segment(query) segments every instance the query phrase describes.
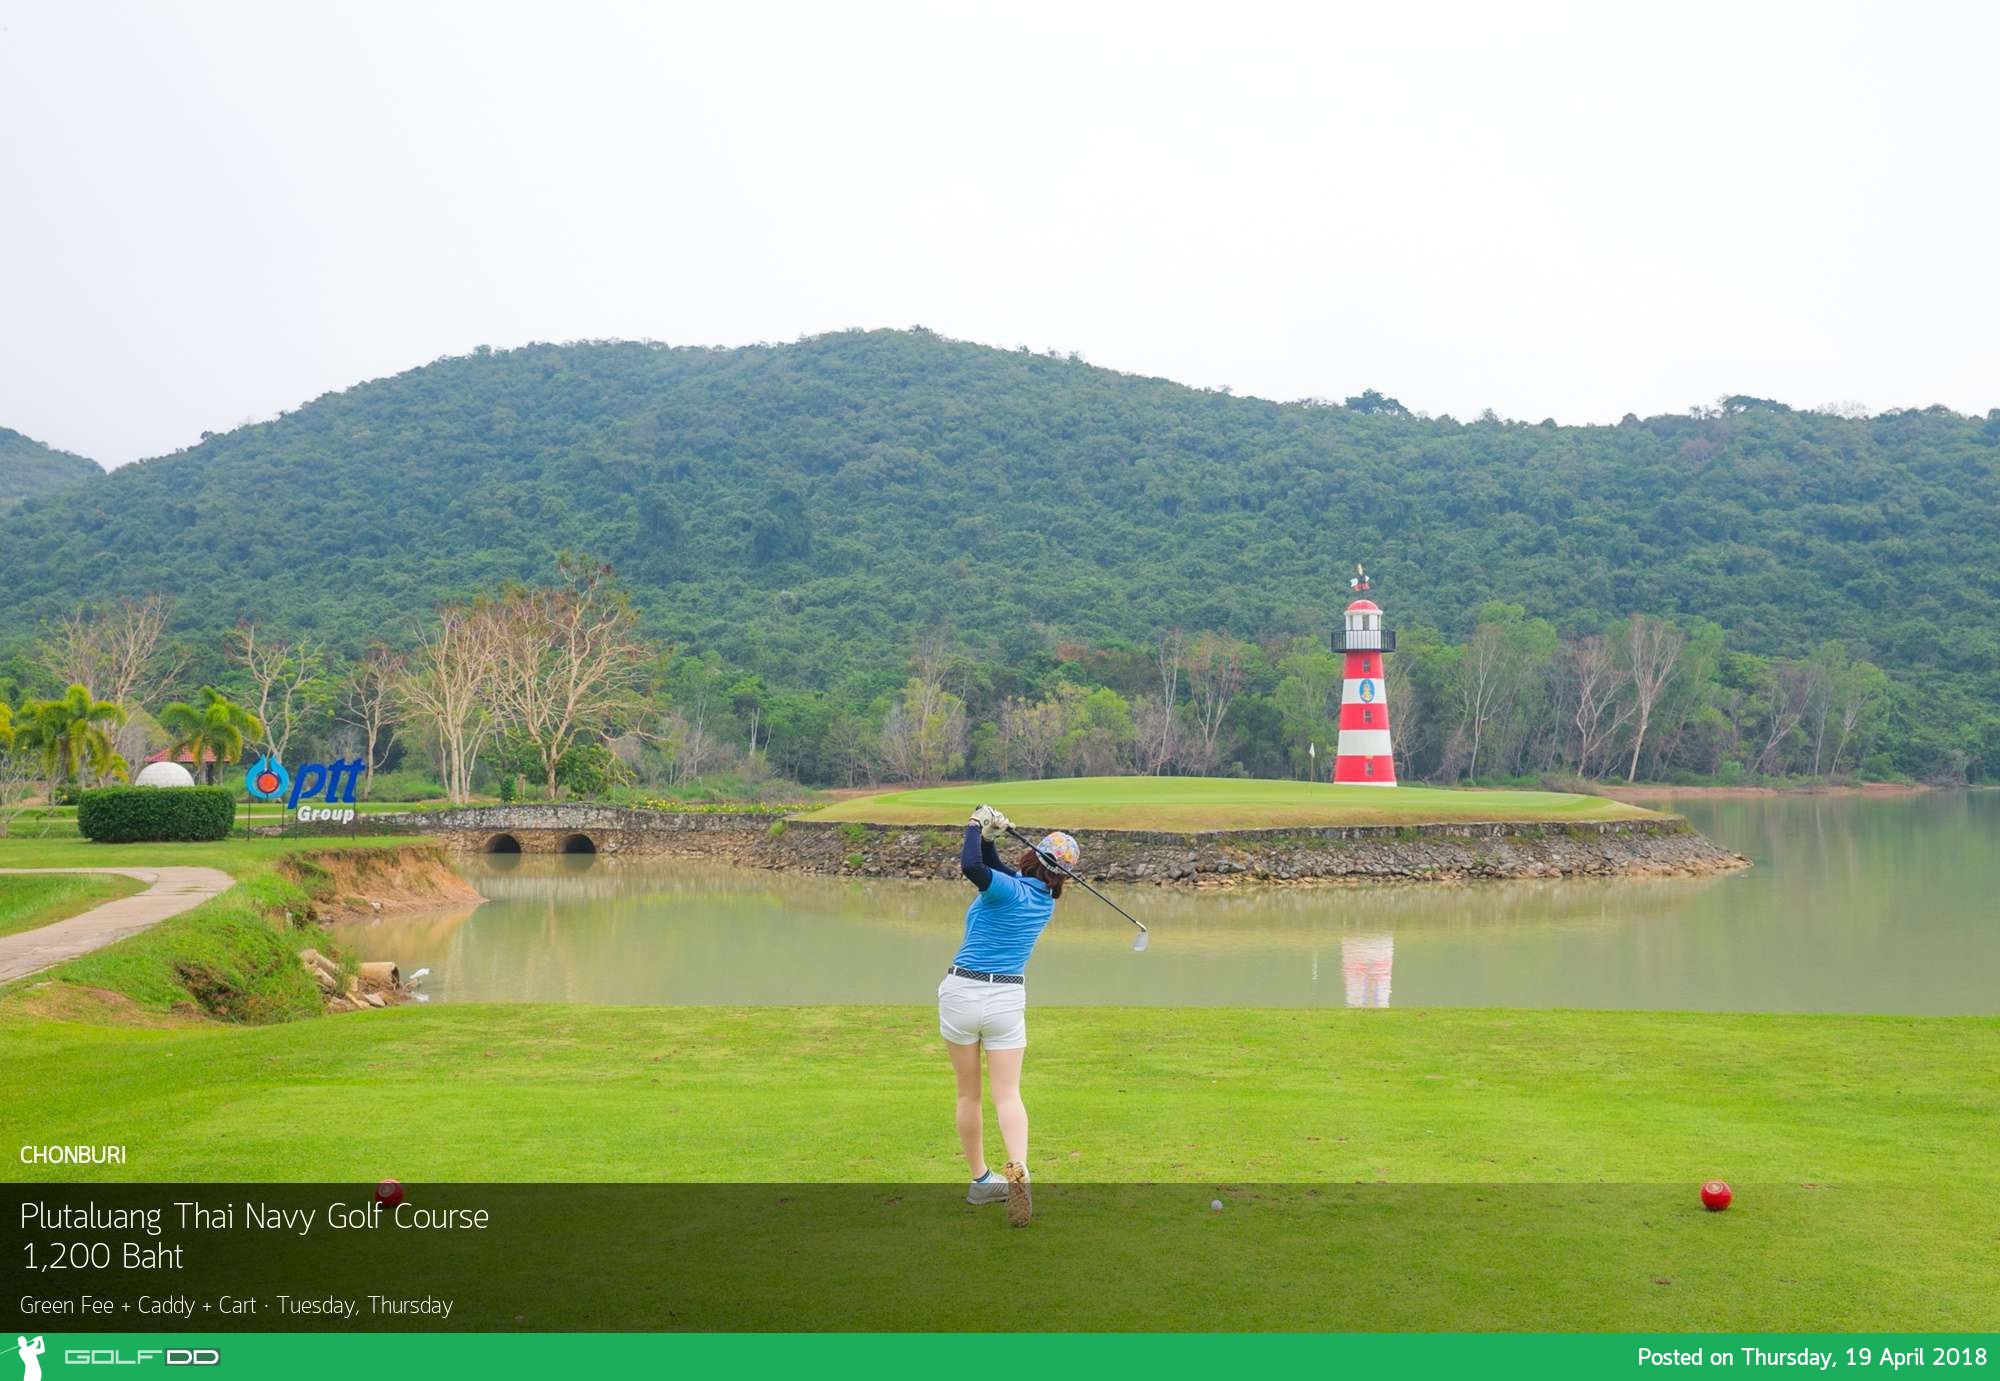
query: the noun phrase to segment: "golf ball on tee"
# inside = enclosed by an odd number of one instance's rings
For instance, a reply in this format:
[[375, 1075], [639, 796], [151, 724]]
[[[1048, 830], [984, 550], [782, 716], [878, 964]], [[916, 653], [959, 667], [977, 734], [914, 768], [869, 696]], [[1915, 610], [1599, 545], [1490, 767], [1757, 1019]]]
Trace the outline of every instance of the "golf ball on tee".
[[1210, 1206], [1213, 1211], [1220, 1211], [1223, 1207], [1223, 1203], [1219, 1198], [1211, 1201]]

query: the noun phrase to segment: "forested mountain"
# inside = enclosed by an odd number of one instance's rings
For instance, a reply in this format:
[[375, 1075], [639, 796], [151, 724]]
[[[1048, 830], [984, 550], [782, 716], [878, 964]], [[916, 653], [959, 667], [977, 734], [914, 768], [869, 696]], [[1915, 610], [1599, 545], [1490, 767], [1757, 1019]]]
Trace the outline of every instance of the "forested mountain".
[[1075, 359], [967, 345], [920, 331], [835, 334], [788, 345], [714, 349], [595, 343], [474, 352], [352, 388], [75, 489], [27, 499], [0, 521], [0, 651], [21, 667], [38, 623], [108, 596], [170, 593], [183, 635], [255, 618], [354, 652], [374, 638], [396, 639], [443, 600], [547, 576], [564, 550], [611, 561], [654, 635], [796, 690], [848, 687], [857, 701], [902, 683], [913, 646], [933, 631], [993, 669], [1054, 666], [1064, 644], [1151, 646], [1164, 629], [1214, 630], [1282, 649], [1297, 634], [1322, 638], [1347, 596], [1343, 577], [1362, 559], [1393, 622], [1464, 637], [1493, 600], [1580, 636], [1636, 611], [1718, 624], [1733, 651], [1803, 658], [1835, 639], [1887, 669], [1896, 688], [1895, 733], [1879, 746], [1911, 773], [1955, 752], [1978, 775], [2000, 770], [2000, 412], [1973, 419], [1940, 408], [1853, 419], [1737, 397], [1705, 411], [1594, 427], [1421, 417], [1372, 392], [1341, 405], [1267, 402], [1094, 368]]
[[102, 477], [103, 471], [96, 463], [84, 457], [55, 449], [11, 429], [0, 427], [0, 512], [5, 512], [27, 497], [51, 493]]

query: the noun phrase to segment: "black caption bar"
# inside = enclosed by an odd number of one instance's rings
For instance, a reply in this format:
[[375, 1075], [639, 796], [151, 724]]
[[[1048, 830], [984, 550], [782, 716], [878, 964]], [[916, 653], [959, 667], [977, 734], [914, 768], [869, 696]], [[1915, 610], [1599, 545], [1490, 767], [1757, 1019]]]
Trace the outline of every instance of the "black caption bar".
[[964, 1185], [407, 1185], [400, 1203], [378, 1203], [373, 1185], [14, 1185], [6, 1186], [5, 1335], [42, 1331], [418, 1331], [1271, 1329], [1566, 1328], [1567, 1300], [1616, 1298], [1628, 1327], [1668, 1323], [1694, 1298], [1733, 1327], [1776, 1322], [1737, 1311], [1789, 1314], [1807, 1302], [1854, 1296], [1847, 1274], [1869, 1271], [1866, 1253], [1845, 1248], [1875, 1221], [1837, 1198], [1813, 1197], [1810, 1218], [1764, 1220], [1765, 1247], [1788, 1264], [1783, 1288], [1733, 1278], [1745, 1263], [1714, 1249], [1721, 1224], [1680, 1185], [1040, 1185], [1034, 1223], [1011, 1229], [1003, 1205], [967, 1205]]

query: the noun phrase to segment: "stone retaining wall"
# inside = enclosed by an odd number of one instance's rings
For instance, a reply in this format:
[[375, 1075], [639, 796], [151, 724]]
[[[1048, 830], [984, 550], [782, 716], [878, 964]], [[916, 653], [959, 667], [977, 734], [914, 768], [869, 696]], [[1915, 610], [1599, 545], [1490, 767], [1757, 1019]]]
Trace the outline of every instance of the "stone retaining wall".
[[[1083, 875], [1095, 880], [1188, 885], [1379, 880], [1436, 880], [1708, 873], [1747, 866], [1747, 860], [1706, 840], [1678, 816], [1655, 819], [1564, 824], [1464, 823], [1193, 832], [1072, 830], [1083, 852]], [[428, 833], [456, 851], [483, 852], [497, 834], [511, 835], [524, 853], [558, 853], [571, 835], [586, 835], [597, 853], [699, 857], [788, 871], [868, 877], [956, 878], [961, 826], [888, 826], [794, 820], [765, 814], [634, 810], [607, 806], [558, 804], [481, 807], [361, 817], [354, 826], [328, 827], [326, 833]], [[1031, 838], [1046, 831], [1022, 827]]]
[[[1082, 874], [1093, 880], [1189, 885], [1227, 885], [1232, 883], [1509, 878], [1709, 873], [1747, 866], [1747, 860], [1710, 842], [1676, 816], [1668, 819], [1567, 824], [1448, 824], [1399, 827], [1338, 827], [1190, 833], [1072, 830], [1082, 852]], [[759, 840], [753, 860], [761, 866], [859, 876], [956, 877], [959, 829], [865, 826], [789, 821], [782, 832]], [[1021, 850], [1011, 843], [1002, 853], [1010, 859]], [[1046, 831], [1022, 827], [1031, 838]]]

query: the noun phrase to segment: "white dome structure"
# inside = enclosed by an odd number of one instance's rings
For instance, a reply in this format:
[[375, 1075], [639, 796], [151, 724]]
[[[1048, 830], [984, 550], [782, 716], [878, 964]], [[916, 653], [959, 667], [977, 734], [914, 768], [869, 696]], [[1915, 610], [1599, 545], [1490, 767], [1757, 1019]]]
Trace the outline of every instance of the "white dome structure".
[[134, 781], [135, 785], [153, 787], [184, 787], [194, 785], [194, 778], [188, 770], [179, 763], [164, 760], [148, 764], [139, 773]]

